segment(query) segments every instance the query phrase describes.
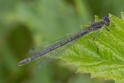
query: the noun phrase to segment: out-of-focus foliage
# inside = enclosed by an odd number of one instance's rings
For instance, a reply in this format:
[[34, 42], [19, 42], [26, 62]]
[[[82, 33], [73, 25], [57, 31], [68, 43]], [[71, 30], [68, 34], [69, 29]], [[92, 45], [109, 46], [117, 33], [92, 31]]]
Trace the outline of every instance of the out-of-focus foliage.
[[41, 65], [35, 65], [31, 64], [20, 67], [16, 66], [17, 62], [22, 59], [28, 56], [29, 56], [28, 52], [31, 48], [35, 47], [42, 48], [47, 45], [71, 33], [73, 33], [79, 30], [80, 29], [80, 25], [85, 24], [89, 24], [89, 20], [93, 19], [94, 15], [102, 16], [107, 14], [110, 13], [118, 15], [124, 9], [123, 5], [124, 1], [122, 0], [116, 1], [118, 0], [65, 0], [0, 0], [0, 53], [0, 83], [9, 83], [7, 82], [16, 83], [29, 83], [27, 82], [35, 83], [40, 83], [38, 82], [45, 83], [114, 83], [110, 81], [105, 81], [102, 79], [90, 79], [89, 73], [88, 75], [84, 75], [76, 73], [75, 74], [75, 69], [69, 69], [64, 67], [59, 64], [58, 65], [59, 61], [55, 61]]
[[89, 11], [92, 15], [96, 15], [103, 16], [109, 13], [112, 13], [114, 15], [120, 16], [120, 12], [123, 12], [124, 10], [124, 5], [123, 7], [124, 1], [124, 0], [117, 0], [119, 1], [113, 0], [83, 0], [87, 3], [85, 4], [88, 4]]

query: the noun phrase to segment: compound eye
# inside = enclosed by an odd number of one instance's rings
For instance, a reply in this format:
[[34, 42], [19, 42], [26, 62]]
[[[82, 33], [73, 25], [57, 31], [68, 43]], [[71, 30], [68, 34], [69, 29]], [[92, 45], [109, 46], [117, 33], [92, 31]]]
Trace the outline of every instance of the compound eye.
[[107, 24], [107, 27], [110, 23], [110, 20], [108, 16], [104, 16], [106, 17], [103, 17], [103, 20], [106, 26]]

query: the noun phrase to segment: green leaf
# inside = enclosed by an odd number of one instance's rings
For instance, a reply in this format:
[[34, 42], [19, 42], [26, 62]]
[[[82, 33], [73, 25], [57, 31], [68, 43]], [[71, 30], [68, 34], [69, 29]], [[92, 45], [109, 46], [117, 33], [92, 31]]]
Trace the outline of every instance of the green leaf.
[[[114, 80], [117, 82], [122, 81], [120, 82], [124, 81], [124, 21], [121, 19], [117, 17], [110, 15], [110, 18], [111, 22], [110, 26], [102, 28], [101, 30], [94, 32], [84, 37], [77, 41], [68, 49], [63, 54], [60, 58], [61, 59], [68, 65], [74, 66], [77, 68], [77, 72], [86, 73], [91, 73], [91, 77], [94, 78], [115, 79]], [[107, 27], [109, 30], [109, 31], [106, 29]], [[123, 13], [122, 16], [123, 18]]]

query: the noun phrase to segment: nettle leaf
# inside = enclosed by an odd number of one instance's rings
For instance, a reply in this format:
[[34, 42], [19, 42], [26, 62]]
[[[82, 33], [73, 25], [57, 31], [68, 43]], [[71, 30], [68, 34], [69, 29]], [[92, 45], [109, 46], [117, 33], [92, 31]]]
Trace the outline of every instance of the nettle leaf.
[[[111, 22], [110, 26], [102, 28], [101, 30], [94, 32], [83, 37], [75, 42], [71, 47], [64, 52], [60, 58], [61, 59], [68, 65], [74, 66], [77, 68], [77, 72], [86, 73], [91, 73], [91, 77], [93, 78], [97, 78], [112, 79], [116, 81], [117, 82], [124, 82], [124, 20], [121, 19], [117, 17], [110, 15]], [[123, 18], [123, 13], [122, 16]]]

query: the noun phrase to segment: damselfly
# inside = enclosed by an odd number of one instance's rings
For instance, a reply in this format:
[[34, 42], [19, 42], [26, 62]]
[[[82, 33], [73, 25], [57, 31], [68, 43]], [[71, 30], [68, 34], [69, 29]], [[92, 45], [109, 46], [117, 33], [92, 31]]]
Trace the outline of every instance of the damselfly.
[[79, 32], [67, 38], [57, 42], [57, 43], [54, 44], [46, 48], [45, 48], [42, 50], [36, 53], [30, 57], [26, 58], [22, 60], [17, 64], [20, 66], [26, 64], [32, 61], [37, 59], [37, 58], [46, 54], [52, 51], [65, 45], [77, 39], [79, 39], [79, 38], [84, 36], [85, 35], [95, 31], [102, 28], [104, 26], [108, 26], [110, 24], [110, 20], [108, 16], [104, 16], [106, 17], [103, 17], [102, 21], [97, 22], [93, 23], [88, 27], [86, 29], [82, 30]]

